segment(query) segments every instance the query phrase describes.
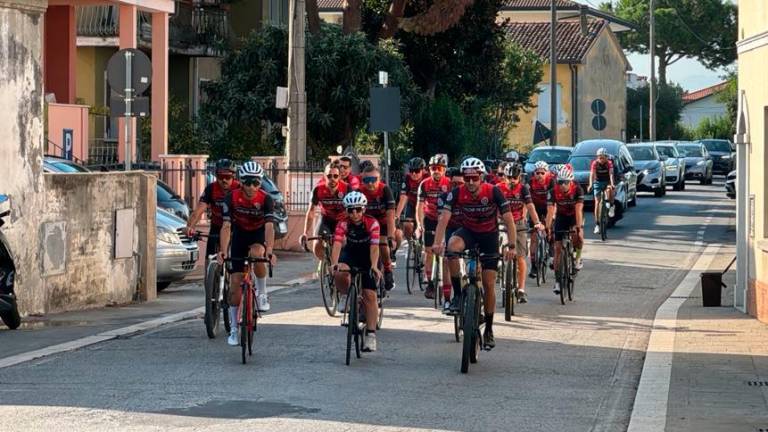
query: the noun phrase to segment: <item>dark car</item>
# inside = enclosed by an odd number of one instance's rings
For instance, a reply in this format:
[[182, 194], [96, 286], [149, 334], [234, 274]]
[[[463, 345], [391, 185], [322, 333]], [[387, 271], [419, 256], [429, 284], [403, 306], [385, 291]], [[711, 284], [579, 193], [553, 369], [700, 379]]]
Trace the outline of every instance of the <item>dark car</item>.
[[677, 145], [678, 152], [685, 158], [686, 171], [685, 176], [686, 180], [699, 180], [701, 185], [712, 184], [713, 168], [713, 161], [706, 148], [702, 143], [696, 142], [679, 142]]
[[668, 184], [672, 184], [675, 191], [680, 191], [685, 189], [685, 159], [680, 154], [677, 149], [674, 141], [662, 141], [654, 143], [656, 150], [659, 154], [665, 163], [665, 179]]
[[585, 203], [591, 203], [594, 198], [592, 193], [587, 193], [591, 164], [596, 158], [597, 149], [605, 148], [614, 164], [614, 177], [616, 184], [616, 193], [615, 197], [616, 209], [616, 215], [613, 221], [620, 219], [627, 208], [636, 205], [637, 193], [637, 175], [634, 168], [634, 162], [625, 144], [621, 141], [601, 139], [582, 141], [575, 146], [568, 162], [573, 166], [575, 178], [585, 192]]
[[50, 173], [67, 173], [90, 172], [89, 169], [72, 161], [58, 157], [46, 155], [43, 159], [43, 171]]
[[729, 198], [736, 199], [736, 188], [737, 172], [734, 170], [729, 173], [726, 178], [725, 184], [726, 194]]
[[638, 191], [653, 192], [656, 197], [663, 197], [666, 193], [665, 164], [658, 152], [653, 144], [632, 144], [627, 147], [634, 161], [635, 170], [638, 175], [637, 182], [637, 187]]
[[524, 169], [525, 174], [529, 179], [534, 170], [536, 162], [543, 161], [550, 165], [550, 169], [554, 170], [559, 165], [566, 164], [573, 150], [573, 147], [555, 146], [541, 146], [532, 150], [529, 154]]
[[189, 219], [190, 213], [189, 207], [186, 203], [170, 186], [158, 179], [157, 182], [157, 206], [169, 212], [186, 221]]
[[712, 158], [713, 164], [713, 172], [719, 174], [725, 175], [734, 169], [735, 159], [735, 153], [733, 149], [733, 145], [729, 140], [717, 139], [704, 139], [697, 141], [704, 145]]

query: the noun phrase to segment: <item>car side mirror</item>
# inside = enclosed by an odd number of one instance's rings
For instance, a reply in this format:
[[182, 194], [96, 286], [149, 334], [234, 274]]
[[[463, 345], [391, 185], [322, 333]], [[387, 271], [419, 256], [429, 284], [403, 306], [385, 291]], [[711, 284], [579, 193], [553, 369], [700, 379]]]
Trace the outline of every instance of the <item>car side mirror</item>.
[[668, 156], [662, 155], [661, 157], [660, 155], [660, 160], [663, 161], [667, 161], [669, 159]]

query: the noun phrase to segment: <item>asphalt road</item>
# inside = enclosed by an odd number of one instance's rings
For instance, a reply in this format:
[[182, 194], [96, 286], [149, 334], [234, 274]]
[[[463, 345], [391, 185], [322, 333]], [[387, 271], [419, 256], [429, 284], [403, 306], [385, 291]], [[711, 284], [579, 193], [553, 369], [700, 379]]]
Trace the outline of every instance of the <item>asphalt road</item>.
[[316, 285], [283, 290], [272, 297], [273, 311], [261, 321], [256, 337], [257, 353], [246, 366], [240, 363], [239, 348], [227, 347], [223, 336], [209, 341], [200, 320], [187, 321], [128, 338], [120, 339], [0, 370], [0, 417], [5, 431], [56, 430], [197, 430], [216, 431], [249, 430], [366, 431], [370, 430], [557, 431], [613, 431], [626, 430], [652, 321], [658, 305], [673, 291], [702, 249], [695, 241], [708, 216], [713, 217], [703, 236], [704, 242], [724, 240], [735, 203], [724, 196], [721, 179], [710, 187], [689, 183], [686, 192], [670, 192], [662, 200], [642, 193], [636, 206], [610, 232], [606, 244], [595, 239], [589, 217], [584, 270], [578, 275], [574, 302], [562, 307], [548, 284], [538, 289], [529, 279], [529, 304], [517, 306], [518, 315], [508, 324], [498, 313], [495, 328], [497, 348], [483, 353], [467, 375], [459, 374], [460, 345], [453, 341], [453, 321], [434, 310], [422, 295], [406, 295], [402, 264], [397, 287], [387, 305], [383, 328], [379, 333], [380, 350], [344, 366], [345, 329], [325, 314]]

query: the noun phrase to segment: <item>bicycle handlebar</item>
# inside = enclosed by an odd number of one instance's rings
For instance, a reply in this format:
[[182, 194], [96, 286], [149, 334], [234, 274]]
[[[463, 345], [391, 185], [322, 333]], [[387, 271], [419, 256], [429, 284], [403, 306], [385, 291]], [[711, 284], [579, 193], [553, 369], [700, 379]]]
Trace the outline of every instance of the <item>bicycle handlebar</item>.
[[273, 274], [273, 267], [271, 262], [269, 258], [263, 257], [247, 257], [245, 258], [225, 258], [223, 262], [243, 262], [251, 264], [258, 263], [266, 263], [268, 266], [269, 277], [272, 278]]

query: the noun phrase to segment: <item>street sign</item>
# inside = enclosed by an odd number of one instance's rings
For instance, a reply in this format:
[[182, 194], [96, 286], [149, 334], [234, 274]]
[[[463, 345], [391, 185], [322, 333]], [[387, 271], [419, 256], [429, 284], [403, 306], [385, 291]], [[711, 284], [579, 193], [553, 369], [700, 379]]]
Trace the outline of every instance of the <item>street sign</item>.
[[593, 128], [597, 131], [603, 131], [607, 125], [607, 121], [603, 114], [606, 112], [606, 102], [599, 98], [594, 100], [591, 104], [591, 110], [595, 115], [592, 120], [592, 124]]
[[[110, 87], [120, 95], [125, 95], [127, 89], [131, 89], [134, 95], [142, 93], [147, 90], [151, 82], [151, 76], [152, 68], [150, 59], [141, 51], [137, 49], [124, 49], [115, 53], [108, 62], [107, 67], [107, 79]], [[128, 62], [130, 62], [130, 69], [131, 79], [127, 81], [127, 70]]]
[[63, 158], [70, 160], [74, 159], [73, 158], [73, 129], [63, 129]]
[[111, 117], [145, 117], [149, 115], [150, 109], [149, 97], [145, 96], [138, 96], [134, 97], [129, 107], [126, 98], [118, 94], [113, 90], [110, 95], [109, 107]]
[[606, 118], [603, 116], [599, 115], [592, 118], [592, 125], [594, 129], [598, 131], [602, 131], [606, 128], [607, 124]]
[[537, 120], [535, 123], [534, 128], [533, 143], [534, 145], [551, 138], [552, 134], [550, 129], [545, 126]]
[[401, 121], [400, 103], [401, 103], [400, 91], [398, 87], [370, 87], [370, 126], [369, 130], [372, 132], [395, 132], [400, 129]]
[[601, 115], [605, 113], [606, 109], [606, 104], [603, 100], [598, 98], [599, 99], [596, 99], [592, 102], [591, 107], [592, 112], [596, 115]]

